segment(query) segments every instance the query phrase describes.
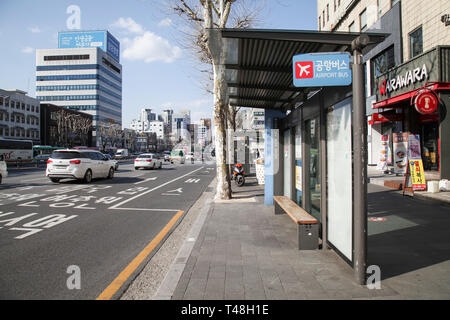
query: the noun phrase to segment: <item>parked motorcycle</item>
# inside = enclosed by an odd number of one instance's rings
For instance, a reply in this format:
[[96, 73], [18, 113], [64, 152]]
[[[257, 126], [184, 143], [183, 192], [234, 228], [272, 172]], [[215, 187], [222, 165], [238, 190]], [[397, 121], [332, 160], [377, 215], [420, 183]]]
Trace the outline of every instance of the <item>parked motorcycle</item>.
[[233, 175], [232, 177], [235, 181], [236, 185], [239, 187], [243, 186], [245, 182], [245, 175], [244, 168], [242, 164], [236, 164], [233, 169]]

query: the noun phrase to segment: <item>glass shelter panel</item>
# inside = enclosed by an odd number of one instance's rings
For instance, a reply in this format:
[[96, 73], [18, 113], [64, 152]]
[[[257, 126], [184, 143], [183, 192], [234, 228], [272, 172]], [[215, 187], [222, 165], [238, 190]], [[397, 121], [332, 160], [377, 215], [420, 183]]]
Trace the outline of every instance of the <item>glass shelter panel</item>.
[[327, 191], [328, 241], [347, 258], [352, 261], [352, 150], [351, 139], [352, 135], [351, 124], [351, 100], [349, 99], [341, 103], [332, 107], [327, 117]]

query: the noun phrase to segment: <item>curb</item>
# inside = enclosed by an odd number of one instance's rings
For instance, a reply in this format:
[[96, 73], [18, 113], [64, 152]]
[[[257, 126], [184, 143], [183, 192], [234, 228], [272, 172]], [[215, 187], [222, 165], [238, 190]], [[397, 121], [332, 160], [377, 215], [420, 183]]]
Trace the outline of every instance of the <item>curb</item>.
[[[190, 231], [183, 243], [175, 259], [152, 300], [171, 300], [188, 260], [195, 245], [197, 239], [208, 215], [211, 209], [212, 204], [214, 200], [214, 196], [215, 192], [205, 191], [205, 193], [211, 193], [206, 197], [205, 202]], [[208, 186], [208, 189], [216, 184], [216, 179], [215, 177]]]

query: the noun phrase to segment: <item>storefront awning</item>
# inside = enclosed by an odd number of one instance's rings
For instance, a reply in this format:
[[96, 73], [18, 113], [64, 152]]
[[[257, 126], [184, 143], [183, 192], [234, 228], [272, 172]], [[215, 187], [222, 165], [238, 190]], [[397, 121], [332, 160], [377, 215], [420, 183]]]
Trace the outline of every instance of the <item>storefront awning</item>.
[[[219, 46], [226, 45], [228, 51], [225, 57], [221, 57], [219, 49], [212, 51], [214, 62], [225, 65], [228, 90], [229, 104], [235, 106], [269, 109], [275, 109], [284, 111], [293, 108], [296, 103], [304, 101], [310, 92], [318, 88], [298, 88], [293, 86], [292, 63], [293, 56], [297, 54], [323, 52], [350, 52], [352, 41], [362, 34], [360, 33], [307, 31], [297, 30], [270, 30], [248, 29], [209, 29], [209, 38], [216, 40]], [[375, 45], [383, 41], [389, 35], [376, 33], [366, 33], [369, 37], [369, 44], [365, 50], [369, 50]]]
[[373, 109], [388, 108], [401, 108], [405, 106], [404, 104], [405, 102], [409, 103], [413, 97], [417, 94], [417, 92], [425, 88], [430, 89], [435, 91], [446, 90], [450, 90], [450, 82], [434, 82], [421, 88], [404, 93], [397, 96], [393, 97], [377, 102], [375, 102], [372, 106]]

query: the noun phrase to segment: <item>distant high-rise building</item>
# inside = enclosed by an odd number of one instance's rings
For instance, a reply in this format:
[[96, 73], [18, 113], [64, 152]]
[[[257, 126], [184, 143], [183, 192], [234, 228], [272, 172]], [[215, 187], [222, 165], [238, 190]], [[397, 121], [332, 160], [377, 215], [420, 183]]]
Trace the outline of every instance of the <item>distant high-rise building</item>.
[[68, 32], [59, 32], [58, 37], [58, 49], [36, 49], [36, 94], [38, 100], [93, 115], [94, 127], [98, 121], [122, 124], [122, 67], [119, 61], [119, 53], [120, 43], [107, 31], [73, 31]]
[[190, 118], [190, 111], [185, 111], [175, 114], [173, 114], [172, 121], [172, 134], [171, 138], [175, 141], [184, 140], [188, 141], [190, 138], [189, 130]]
[[139, 133], [146, 132], [151, 132], [150, 127], [151, 122], [156, 121], [156, 114], [151, 112], [153, 110], [149, 108], [145, 108], [143, 109], [142, 109], [139, 115], [138, 119], [136, 119], [132, 120], [131, 124], [131, 128]]
[[200, 119], [200, 124], [198, 127], [199, 132], [198, 135], [198, 139], [201, 146], [204, 147], [212, 143], [212, 136], [211, 123], [211, 119], [209, 118], [203, 118], [205, 119]]

